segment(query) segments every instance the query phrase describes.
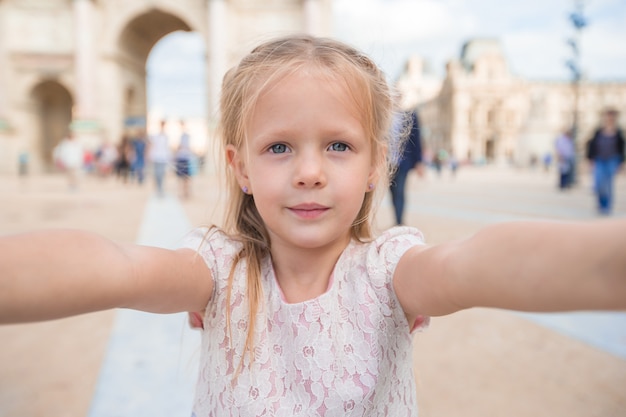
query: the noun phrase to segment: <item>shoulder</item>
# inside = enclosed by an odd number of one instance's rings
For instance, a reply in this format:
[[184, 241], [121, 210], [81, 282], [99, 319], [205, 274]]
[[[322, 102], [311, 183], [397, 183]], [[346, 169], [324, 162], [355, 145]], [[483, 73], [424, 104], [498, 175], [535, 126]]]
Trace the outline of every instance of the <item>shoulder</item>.
[[[379, 306], [381, 312], [393, 316], [395, 321], [404, 332], [414, 327], [408, 325], [407, 318], [394, 286], [394, 275], [400, 260], [406, 252], [415, 247], [424, 245], [423, 235], [420, 231], [411, 227], [401, 226], [391, 228], [372, 241], [367, 243], [354, 246], [356, 252], [347, 266], [349, 271], [352, 295], [361, 302], [373, 302]], [[425, 327], [428, 319], [424, 319], [419, 323], [421, 327]], [[360, 293], [368, 296], [362, 300], [358, 299]]]
[[229, 270], [233, 259], [238, 254], [241, 249], [241, 243], [230, 236], [221, 229], [217, 227], [203, 227], [192, 230], [184, 237], [181, 246], [196, 251], [203, 259], [210, 269], [215, 281], [223, 274], [225, 269]]
[[222, 249], [232, 246], [240, 249], [241, 245], [238, 240], [235, 239], [220, 228], [216, 226], [209, 227], [203, 227], [195, 228], [184, 236], [183, 241], [183, 246], [201, 251], [211, 249]]
[[363, 251], [365, 264], [368, 275], [374, 279], [381, 279], [390, 282], [396, 267], [400, 259], [410, 248], [424, 244], [424, 239], [422, 233], [416, 228], [404, 226], [398, 226], [387, 230], [374, 240], [364, 245]]
[[396, 248], [408, 245], [407, 247], [423, 244], [424, 239], [422, 233], [416, 228], [408, 226], [396, 226], [386, 230], [376, 238], [376, 239], [369, 243], [370, 250], [383, 251], [387, 251], [391, 248]]

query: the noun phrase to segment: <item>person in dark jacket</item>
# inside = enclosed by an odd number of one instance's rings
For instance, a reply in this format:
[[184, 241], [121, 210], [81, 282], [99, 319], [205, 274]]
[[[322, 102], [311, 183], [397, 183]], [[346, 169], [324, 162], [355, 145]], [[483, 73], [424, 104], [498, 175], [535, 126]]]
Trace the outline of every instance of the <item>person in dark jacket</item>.
[[414, 169], [419, 173], [421, 172], [422, 154], [422, 149], [420, 129], [418, 117], [416, 112], [412, 111], [402, 115], [402, 119], [396, 121], [396, 125], [394, 128], [395, 140], [400, 144], [402, 135], [408, 134], [402, 148], [396, 150], [397, 165], [394, 173], [390, 181], [390, 188], [396, 223], [398, 225], [403, 224], [403, 217], [405, 202], [405, 188], [407, 177], [410, 171]]
[[592, 165], [593, 178], [594, 182], [594, 190], [597, 197], [598, 212], [603, 215], [611, 214], [613, 202], [613, 184], [616, 173], [620, 170], [624, 160], [624, 138], [623, 133], [617, 125], [618, 112], [613, 109], [607, 109], [603, 115], [603, 126], [596, 130], [593, 136], [587, 143], [587, 158]]

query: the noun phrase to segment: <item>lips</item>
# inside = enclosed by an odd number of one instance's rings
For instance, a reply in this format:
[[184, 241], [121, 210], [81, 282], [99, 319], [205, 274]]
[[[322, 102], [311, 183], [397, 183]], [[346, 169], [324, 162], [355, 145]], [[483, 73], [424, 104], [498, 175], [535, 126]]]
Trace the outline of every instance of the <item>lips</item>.
[[319, 217], [329, 210], [329, 207], [325, 206], [315, 203], [305, 203], [292, 206], [287, 208], [297, 216], [304, 219], [314, 219]]

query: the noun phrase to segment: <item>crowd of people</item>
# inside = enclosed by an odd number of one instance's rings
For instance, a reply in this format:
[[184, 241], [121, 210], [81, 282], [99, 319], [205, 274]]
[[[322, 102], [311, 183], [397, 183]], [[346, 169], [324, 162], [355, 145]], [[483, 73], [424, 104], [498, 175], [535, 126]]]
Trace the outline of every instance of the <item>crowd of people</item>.
[[[614, 187], [615, 177], [622, 169], [625, 156], [624, 135], [618, 124], [618, 110], [609, 107], [602, 113], [599, 125], [590, 138], [583, 142], [584, 148], [582, 152], [587, 162], [592, 182], [592, 190], [595, 196], [597, 213], [601, 215], [610, 215], [613, 209], [614, 201]], [[558, 189], [563, 190], [571, 188], [576, 184], [580, 168], [578, 153], [575, 137], [575, 132], [571, 127], [563, 131], [557, 138], [555, 142], [555, 152], [558, 176]]]
[[[135, 129], [125, 133], [117, 143], [105, 139], [94, 153], [82, 148], [72, 131], [58, 144], [53, 153], [55, 166], [67, 175], [69, 189], [77, 190], [81, 173], [86, 172], [103, 178], [114, 176], [124, 183], [144, 184], [147, 170], [152, 173], [157, 194], [162, 197], [165, 193], [164, 182], [168, 169], [177, 177], [178, 196], [183, 199], [191, 198], [191, 179], [202, 163], [202, 158], [192, 150], [190, 137], [183, 119], [179, 121], [180, 138], [174, 148], [166, 129], [167, 122], [162, 120], [156, 133], [148, 136], [145, 129]], [[410, 172], [416, 172], [422, 179], [429, 167], [439, 178], [444, 169], [448, 169], [451, 176], [455, 176], [460, 164], [454, 153], [444, 149], [428, 149], [423, 144], [417, 109], [409, 109], [398, 117], [393, 128], [395, 135], [409, 135], [402, 151], [393, 156], [396, 168], [390, 182], [390, 193], [397, 224], [402, 224], [404, 207], [406, 181]], [[588, 162], [587, 168], [591, 175], [598, 214], [609, 215], [613, 209], [615, 176], [621, 171], [624, 160], [624, 137], [618, 123], [619, 113], [610, 107], [603, 112], [599, 126], [585, 143], [584, 156]], [[568, 190], [577, 184], [577, 177], [588, 170], [581, 169], [573, 128], [565, 128], [556, 138], [553, 152], [547, 152], [543, 159], [544, 170], [550, 171], [554, 159], [557, 175], [557, 186], [559, 190]], [[27, 175], [27, 156], [20, 155], [20, 176]], [[536, 157], [531, 159], [531, 166], [538, 161]]]
[[[615, 176], [622, 171], [625, 155], [625, 141], [624, 134], [618, 123], [619, 113], [615, 108], [606, 108], [600, 116], [600, 122], [590, 138], [585, 138], [583, 151], [577, 149], [574, 127], [565, 128], [556, 138], [553, 152], [547, 152], [543, 159], [544, 171], [549, 172], [554, 159], [557, 176], [557, 188], [562, 191], [572, 188], [579, 183], [578, 177], [588, 172], [590, 175], [597, 213], [603, 216], [612, 214], [615, 198]], [[426, 167], [431, 168], [438, 178], [444, 169], [449, 169], [451, 177], [455, 176], [460, 164], [454, 153], [443, 148], [437, 149], [424, 149], [417, 110], [413, 109], [406, 112], [397, 120], [393, 128], [395, 136], [408, 134], [403, 151], [393, 156], [395, 163], [395, 170], [390, 182], [391, 200], [394, 208], [396, 223], [402, 225], [405, 196], [405, 186], [408, 175], [413, 170], [423, 179]], [[537, 157], [532, 157], [531, 166], [537, 163]], [[583, 160], [586, 159], [586, 167]]]
[[117, 143], [106, 139], [93, 151], [82, 146], [72, 130], [55, 148], [53, 154], [55, 167], [60, 171], [64, 172], [68, 179], [68, 185], [71, 190], [77, 190], [81, 174], [90, 174], [103, 178], [114, 177], [123, 183], [136, 183], [141, 185], [145, 182], [147, 171], [153, 175], [157, 195], [161, 196], [165, 195], [164, 182], [169, 168], [178, 180], [179, 196], [184, 199], [191, 197], [191, 179], [198, 169], [203, 159], [191, 148], [191, 138], [182, 119], [179, 123], [181, 133], [177, 144], [172, 142], [166, 131], [167, 121], [161, 120], [159, 131], [152, 135], [147, 135], [146, 130], [142, 128], [128, 129]]

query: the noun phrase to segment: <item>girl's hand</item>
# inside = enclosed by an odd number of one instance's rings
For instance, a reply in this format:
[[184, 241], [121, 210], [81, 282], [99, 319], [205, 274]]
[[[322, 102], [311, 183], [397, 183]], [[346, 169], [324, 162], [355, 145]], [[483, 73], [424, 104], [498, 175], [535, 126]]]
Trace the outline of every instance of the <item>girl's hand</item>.
[[193, 329], [204, 329], [204, 326], [203, 319], [205, 311], [204, 310], [200, 312], [189, 312], [188, 314], [188, 318], [189, 326]]

